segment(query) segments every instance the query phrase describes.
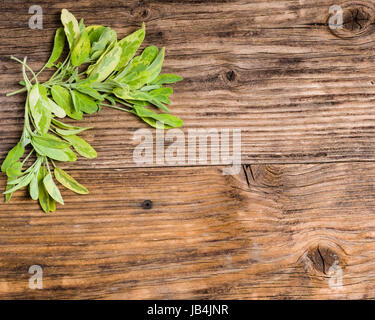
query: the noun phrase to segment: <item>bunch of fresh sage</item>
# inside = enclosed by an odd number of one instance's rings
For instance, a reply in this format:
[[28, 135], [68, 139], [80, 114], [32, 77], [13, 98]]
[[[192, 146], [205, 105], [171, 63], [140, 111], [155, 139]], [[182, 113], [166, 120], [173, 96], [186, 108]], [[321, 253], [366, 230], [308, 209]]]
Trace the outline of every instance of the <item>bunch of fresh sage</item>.
[[[183, 79], [173, 74], [161, 74], [165, 51], [154, 46], [147, 46], [140, 55], [135, 55], [145, 37], [145, 25], [140, 29], [120, 40], [113, 29], [101, 25], [85, 26], [83, 20], [78, 21], [68, 10], [63, 9], [61, 15], [62, 27], [56, 31], [52, 53], [46, 64], [37, 74], [28, 66], [26, 57], [22, 60], [10, 57], [22, 64], [23, 81], [20, 81], [21, 89], [8, 94], [11, 95], [23, 92], [27, 92], [23, 133], [19, 142], [8, 154], [1, 167], [1, 171], [6, 173], [8, 178], [5, 193], [7, 203], [15, 191], [28, 186], [31, 198], [38, 201], [45, 212], [53, 212], [56, 208], [56, 202], [63, 204], [63, 199], [54, 179], [67, 188], [79, 194], [87, 194], [88, 190], [54, 162], [76, 161], [76, 154], [91, 159], [98, 155], [93, 147], [77, 134], [92, 128], [75, 126], [61, 121], [65, 116], [77, 120], [82, 119], [84, 114], [90, 114], [100, 111], [101, 106], [113, 108], [134, 114], [153, 127], [161, 129], [167, 129], [181, 126], [183, 122], [178, 118], [169, 114], [169, 97], [173, 92], [172, 88], [163, 86]], [[38, 75], [46, 68], [57, 68], [49, 80], [43, 83], [38, 82]], [[69, 46], [69, 53], [64, 61], [59, 62], [66, 41], [65, 37]], [[154, 112], [150, 107], [161, 109], [164, 113]]]

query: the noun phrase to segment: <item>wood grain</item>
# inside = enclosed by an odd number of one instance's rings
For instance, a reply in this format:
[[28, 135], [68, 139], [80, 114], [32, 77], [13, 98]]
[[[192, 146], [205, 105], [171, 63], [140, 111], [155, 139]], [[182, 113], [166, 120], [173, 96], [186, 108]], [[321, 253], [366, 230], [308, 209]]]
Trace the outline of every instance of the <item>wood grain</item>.
[[[84, 120], [95, 129], [82, 134], [98, 151], [99, 159], [78, 161], [63, 167], [91, 190], [88, 196], [79, 196], [64, 190], [65, 206], [59, 206], [56, 213], [45, 215], [23, 190], [16, 193], [9, 205], [0, 200], [0, 299], [23, 298], [92, 299], [333, 299], [375, 299], [375, 238], [375, 129], [373, 49], [375, 10], [371, 1], [334, 1], [344, 7], [345, 29], [333, 33], [328, 27], [329, 8], [333, 3], [327, 0], [232, 1], [214, 0], [67, 1], [61, 2], [42, 0], [44, 30], [28, 29], [28, 1], [0, 1], [0, 103], [0, 162], [19, 137], [22, 129], [24, 95], [5, 97], [5, 93], [17, 89], [21, 67], [8, 59], [11, 54], [21, 58], [27, 54], [31, 66], [37, 71], [48, 58], [55, 29], [59, 26], [59, 12], [64, 6], [87, 23], [111, 25], [121, 38], [133, 31], [144, 21], [148, 24], [145, 45], [167, 46], [165, 72], [177, 73], [186, 79], [174, 86], [172, 111], [185, 121], [184, 132], [194, 128], [236, 128], [242, 130], [242, 159], [245, 164], [239, 175], [224, 176], [220, 165], [137, 168], [133, 159], [135, 130], [147, 126], [130, 115], [107, 109]], [[43, 266], [43, 290], [31, 290], [28, 286], [30, 265]], [[0, 178], [0, 190], [4, 190], [5, 180], [3, 174]]]
[[[89, 186], [91, 193], [83, 198], [64, 191], [64, 196], [70, 197], [65, 206], [59, 206], [56, 214], [42, 215], [37, 207], [19, 193], [9, 205], [2, 205], [0, 242], [0, 298], [81, 298], [174, 299], [195, 298], [274, 299], [375, 298], [375, 270], [372, 262], [375, 258], [375, 195], [375, 164], [352, 163], [348, 164], [284, 165], [256, 165], [246, 168], [249, 185], [244, 170], [239, 176], [224, 176], [219, 168], [214, 167], [133, 169], [117, 170], [75, 170], [72, 174]], [[28, 289], [28, 267], [36, 264], [43, 267], [43, 290]], [[341, 272], [342, 287], [330, 285]], [[153, 201], [152, 209], [141, 208], [145, 199]]]

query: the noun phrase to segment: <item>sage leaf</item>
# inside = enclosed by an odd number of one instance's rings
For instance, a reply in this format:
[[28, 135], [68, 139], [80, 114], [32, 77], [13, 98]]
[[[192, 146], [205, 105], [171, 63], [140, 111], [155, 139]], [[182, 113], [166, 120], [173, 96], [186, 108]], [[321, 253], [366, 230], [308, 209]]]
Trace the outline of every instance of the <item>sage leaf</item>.
[[91, 48], [92, 50], [93, 46], [92, 46], [94, 42], [98, 41], [101, 35], [104, 31], [107, 28], [101, 25], [92, 25], [86, 27], [86, 31], [88, 34], [90, 40]]
[[14, 186], [8, 190], [3, 193], [6, 194], [12, 193], [28, 185], [33, 177], [33, 172], [30, 173], [24, 176], [20, 179], [19, 183]]
[[65, 38], [64, 29], [61, 27], [56, 30], [56, 31], [54, 39], [54, 44], [52, 52], [50, 57], [46, 64], [47, 69], [48, 68], [52, 67], [55, 62], [59, 59], [63, 51], [65, 40]]
[[112, 29], [108, 27], [106, 27], [100, 35], [100, 36], [92, 45], [91, 51], [90, 55], [92, 60], [95, 60], [99, 58], [103, 53], [109, 44], [116, 42], [117, 38], [117, 36], [116, 32]]
[[51, 92], [53, 99], [66, 113], [69, 117], [75, 119], [75, 120], [79, 120], [83, 118], [82, 112], [78, 111], [78, 112], [74, 110], [74, 107], [72, 99], [69, 90], [63, 87], [58, 85], [54, 85], [51, 90]]
[[44, 177], [43, 182], [44, 186], [50, 196], [56, 201], [61, 204], [64, 204], [64, 202], [60, 192], [58, 188], [53, 180], [51, 173], [49, 173]]
[[52, 212], [56, 210], [56, 206], [55, 202], [49, 195], [43, 183], [43, 179], [47, 174], [47, 170], [41, 167], [38, 176], [38, 194], [39, 202], [44, 212], [47, 213]]
[[145, 25], [143, 22], [142, 27], [142, 28], [138, 30], [124, 38], [119, 41], [118, 44], [122, 50], [120, 60], [117, 66], [116, 65], [116, 70], [120, 70], [128, 64], [128, 63], [135, 54], [138, 49], [143, 41], [145, 36]]
[[183, 80], [183, 78], [173, 74], [160, 74], [152, 81], [148, 83], [155, 85], [170, 84], [178, 82]]
[[84, 112], [88, 114], [92, 114], [98, 110], [98, 106], [96, 102], [92, 99], [86, 95], [79, 92], [75, 90], [72, 90], [72, 96], [76, 106], [78, 110]]
[[76, 90], [87, 95], [92, 97], [93, 98], [97, 100], [102, 101], [104, 100], [104, 97], [96, 90], [90, 87], [86, 86], [76, 86]]
[[[8, 183], [11, 182], [16, 179], [13, 177], [8, 177], [8, 179], [6, 187], [6, 191], [7, 191], [12, 188], [13, 185]], [[7, 193], [9, 194], [5, 194], [5, 203], [8, 203], [9, 202], [11, 198], [13, 193]]]
[[69, 12], [68, 10], [64, 9], [62, 9], [61, 16], [61, 21], [64, 26], [64, 30], [67, 38], [68, 40], [70, 50], [74, 47], [75, 41], [79, 39], [80, 34], [80, 30], [78, 22], [74, 16], [74, 15]]
[[135, 92], [128, 91], [123, 88], [114, 88], [113, 93], [118, 97], [125, 100], [132, 100], [147, 101], [161, 109], [167, 112], [171, 111], [161, 102], [156, 98], [149, 94], [150, 93], [139, 91], [133, 91]]
[[134, 108], [135, 110], [137, 115], [143, 119], [146, 122], [152, 126], [156, 128], [162, 129], [171, 128], [175, 128], [179, 127], [183, 125], [183, 121], [177, 117], [174, 116], [169, 114], [158, 114], [148, 109], [141, 106], [135, 105], [134, 104]]
[[81, 34], [86, 31], [86, 28], [84, 23], [84, 19], [82, 17], [79, 22], [79, 24], [80, 34]]
[[20, 162], [14, 162], [6, 171], [6, 176], [7, 174], [8, 178], [13, 177], [18, 177], [23, 174], [22, 171], [22, 163]]
[[140, 91], [145, 92], [151, 91], [157, 89], [161, 88], [161, 86], [159, 85], [149, 85], [142, 87], [140, 90]]
[[42, 99], [42, 103], [44, 107], [48, 109], [52, 113], [59, 118], [64, 118], [66, 115], [66, 113], [64, 109], [63, 109], [52, 100], [50, 98], [46, 97], [45, 99]]
[[38, 178], [38, 172], [35, 172], [33, 175], [32, 179], [29, 185], [29, 193], [32, 199], [34, 200], [38, 200], [39, 196]]
[[21, 142], [19, 142], [19, 143], [9, 151], [5, 159], [2, 164], [1, 169], [2, 172], [6, 172], [6, 171], [11, 165], [19, 160], [23, 155], [25, 151], [24, 147], [23, 147]]
[[57, 128], [56, 127], [56, 132], [59, 134], [63, 136], [76, 135], [88, 129], [89, 128], [85, 128], [73, 129], [68, 130]]
[[79, 130], [81, 132], [90, 129], [92, 129], [92, 127], [87, 127], [83, 128], [66, 124], [62, 122], [55, 119], [52, 120], [53, 124], [62, 129], [71, 130]]
[[143, 51], [141, 55], [141, 61], [146, 64], [149, 65], [153, 62], [156, 57], [158, 56], [159, 50], [156, 46], [147, 46]]
[[75, 45], [71, 55], [71, 61], [73, 66], [79, 66], [86, 61], [90, 53], [90, 40], [88, 35], [86, 31], [82, 32], [84, 33], [81, 33], [80, 37], [76, 44]]
[[46, 156], [52, 159], [59, 161], [66, 161], [73, 162], [77, 160], [77, 158], [73, 151], [69, 148], [63, 149], [58, 149], [46, 147], [42, 145], [38, 144], [34, 141], [33, 140], [32, 144], [37, 153], [42, 156]]
[[46, 133], [48, 131], [51, 121], [51, 111], [43, 105], [43, 97], [45, 94], [45, 88], [39, 84], [34, 84], [31, 88], [28, 98], [28, 103], [30, 110], [32, 116], [37, 130], [42, 133]]
[[[88, 66], [87, 70], [86, 71], [87, 75], [90, 75], [93, 69], [98, 65], [99, 65], [106, 55], [114, 48], [117, 43], [117, 41], [112, 41], [114, 42], [109, 43], [104, 51], [96, 61], [96, 62]], [[90, 80], [94, 78], [95, 77], [99, 77], [99, 74], [96, 75], [95, 75], [91, 78], [85, 78], [89, 80]]]
[[66, 143], [68, 142], [62, 140], [57, 137], [50, 134], [45, 134], [40, 136], [36, 136], [36, 135], [32, 137], [34, 143], [39, 144], [37, 145], [43, 146], [48, 148], [59, 149], [65, 149], [70, 147], [70, 143]]
[[162, 66], [164, 60], [165, 52], [165, 48], [163, 47], [160, 51], [158, 55], [152, 63], [148, 68], [147, 71], [149, 71], [151, 75], [149, 79], [148, 78], [148, 82], [151, 82], [156, 79], [160, 72], [161, 72]]
[[65, 187], [79, 194], [87, 194], [89, 193], [87, 189], [81, 184], [76, 181], [76, 180], [63, 170], [60, 168], [56, 167], [54, 171], [55, 179], [59, 182]]
[[86, 158], [92, 159], [97, 157], [97, 153], [93, 147], [87, 142], [83, 139], [75, 135], [70, 135], [72, 136], [64, 136], [64, 140], [65, 139], [70, 142], [77, 153]]
[[152, 96], [159, 101], [166, 104], [170, 104], [169, 96], [173, 93], [173, 89], [169, 87], [162, 87], [164, 88], [157, 89], [150, 92], [148, 93]]
[[117, 45], [116, 45], [107, 53], [106, 53], [102, 60], [99, 60], [97, 65], [93, 68], [90, 74], [89, 78], [92, 77], [98, 76], [98, 77], [97, 81], [100, 82], [106, 79], [115, 69], [119, 62], [121, 56], [122, 48]]

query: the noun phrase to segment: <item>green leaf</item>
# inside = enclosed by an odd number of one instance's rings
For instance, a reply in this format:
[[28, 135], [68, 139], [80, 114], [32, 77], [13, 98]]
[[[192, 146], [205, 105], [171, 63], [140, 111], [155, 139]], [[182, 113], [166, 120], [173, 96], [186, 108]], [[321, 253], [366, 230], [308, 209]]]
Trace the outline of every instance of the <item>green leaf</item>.
[[38, 178], [38, 172], [35, 172], [29, 186], [29, 193], [32, 199], [34, 200], [38, 200], [39, 196]]
[[90, 41], [91, 45], [91, 49], [93, 47], [92, 44], [97, 41], [98, 41], [101, 35], [104, 31], [107, 28], [101, 25], [92, 25], [87, 27], [86, 26], [86, 31], [88, 34]]
[[80, 133], [88, 129], [89, 128], [83, 128], [67, 130], [62, 129], [58, 128], [56, 128], [56, 132], [61, 135], [64, 136], [75, 135]]
[[158, 56], [159, 50], [156, 46], [147, 46], [143, 51], [141, 55], [141, 61], [146, 64], [149, 65], [153, 62], [156, 57]]
[[79, 92], [75, 90], [72, 90], [72, 96], [76, 106], [79, 111], [82, 111], [88, 114], [92, 114], [98, 110], [98, 106], [96, 102], [92, 99], [86, 95]]
[[165, 52], [165, 48], [163, 47], [160, 51], [158, 55], [152, 63], [148, 68], [147, 71], [149, 71], [151, 75], [148, 81], [150, 83], [157, 78], [157, 77], [161, 71], [163, 62], [164, 60]]
[[136, 67], [136, 68], [132, 69], [132, 72], [129, 72], [125, 77], [121, 79], [121, 82], [125, 83], [127, 85], [132, 89], [137, 89], [141, 88], [144, 84], [146, 84], [151, 74], [147, 69], [147, 65], [145, 64], [141, 64]]
[[45, 99], [42, 99], [42, 103], [44, 107], [48, 109], [52, 113], [56, 115], [56, 116], [60, 118], [64, 118], [66, 115], [66, 113], [64, 109], [63, 109], [52, 100], [50, 98], [46, 97]]
[[78, 130], [80, 132], [90, 129], [92, 129], [92, 127], [87, 127], [83, 128], [70, 125], [64, 123], [55, 119], [52, 120], [53, 124], [62, 129], [71, 130], [73, 131]]
[[55, 202], [49, 195], [43, 183], [43, 179], [47, 174], [47, 170], [41, 167], [38, 176], [38, 186], [39, 202], [44, 212], [47, 213], [52, 212], [56, 210], [56, 206]]
[[46, 156], [52, 159], [59, 161], [66, 161], [73, 162], [77, 160], [77, 158], [73, 151], [69, 148], [63, 149], [58, 149], [46, 147], [42, 145], [38, 144], [34, 141], [33, 140], [32, 144], [38, 154], [42, 156]]
[[80, 92], [92, 97], [93, 98], [97, 100], [102, 101], [104, 100], [104, 97], [96, 90], [87, 86], [76, 86], [76, 88], [75, 89]]
[[166, 104], [170, 104], [169, 96], [173, 93], [173, 89], [169, 87], [162, 87], [164, 88], [157, 89], [150, 92], [148, 93], [152, 96], [159, 101]]
[[81, 33], [86, 32], [86, 28], [84, 23], [84, 19], [82, 17], [79, 22], [80, 34], [83, 34]]
[[148, 82], [151, 84], [158, 85], [167, 84], [171, 84], [183, 80], [183, 78], [173, 74], [159, 74], [152, 82]]
[[136, 91], [129, 91], [123, 88], [116, 88], [112, 91], [116, 96], [122, 99], [127, 100], [147, 101], [149, 102], [161, 109], [167, 112], [171, 111], [162, 103], [156, 98], [146, 92]]
[[143, 41], [145, 36], [145, 25], [143, 22], [142, 27], [142, 28], [138, 30], [124, 38], [119, 41], [118, 44], [121, 47], [122, 51], [119, 63], [116, 67], [116, 70], [120, 70], [127, 65], [138, 49]]
[[72, 100], [69, 90], [65, 88], [58, 85], [54, 85], [51, 90], [51, 92], [53, 99], [66, 113], [69, 117], [78, 120], [82, 119], [83, 115], [82, 112], [78, 112], [74, 110], [74, 106]]
[[88, 35], [86, 31], [82, 33], [81, 33], [80, 37], [76, 44], [75, 45], [71, 55], [71, 61], [73, 66], [79, 66], [86, 61], [90, 53], [90, 40]]
[[46, 67], [50, 68], [59, 58], [60, 57], [64, 47], [65, 39], [64, 29], [61, 27], [56, 30], [56, 31], [54, 39], [54, 44], [52, 52], [50, 57], [46, 64]]
[[140, 91], [145, 92], [151, 91], [157, 89], [161, 88], [161, 86], [159, 85], [149, 85], [142, 87], [140, 90]]
[[64, 202], [60, 192], [58, 188], [53, 180], [51, 173], [49, 173], [44, 177], [43, 182], [44, 186], [50, 196], [56, 201], [61, 204], [64, 204]]
[[100, 82], [106, 79], [115, 69], [119, 62], [121, 55], [122, 49], [116, 44], [112, 49], [98, 60], [98, 62], [92, 70], [90, 74], [89, 78], [97, 76], [98, 77], [97, 81]]
[[92, 159], [97, 157], [97, 153], [93, 147], [83, 139], [75, 135], [70, 135], [72, 136], [64, 136], [64, 140], [65, 139], [70, 142], [77, 153], [86, 158]]
[[20, 179], [19, 183], [14, 186], [8, 190], [3, 193], [3, 194], [7, 194], [12, 193], [28, 185], [31, 181], [33, 177], [34, 172], [30, 172], [30, 173], [24, 176]]
[[19, 160], [23, 155], [25, 150], [20, 141], [18, 144], [9, 151], [3, 163], [2, 162], [1, 170], [2, 172], [6, 172], [6, 171], [11, 165]]
[[75, 42], [79, 39], [80, 34], [80, 30], [78, 22], [74, 16], [68, 10], [64, 9], [62, 9], [61, 15], [61, 19], [62, 23], [64, 26], [64, 30], [68, 40], [70, 50], [74, 47]]
[[51, 112], [43, 106], [42, 102], [40, 100], [35, 107], [31, 109], [31, 113], [33, 117], [36, 128], [40, 133], [47, 133], [49, 129], [52, 117], [51, 116]]
[[179, 127], [183, 125], [183, 121], [177, 117], [174, 116], [169, 114], [158, 114], [148, 109], [138, 105], [134, 105], [134, 109], [136, 112], [136, 114], [140, 117], [146, 122], [152, 126], [156, 128], [164, 129], [175, 128]]
[[48, 147], [46, 148], [61, 149], [65, 149], [70, 147], [70, 143], [68, 143], [64, 141], [57, 137], [50, 134], [43, 134], [45, 135], [37, 136], [33, 136], [32, 138], [33, 142], [41, 146]]
[[82, 185], [76, 181], [76, 180], [63, 170], [60, 168], [56, 167], [54, 171], [54, 174], [57, 181], [67, 188], [79, 194], [87, 194], [89, 193], [87, 189]]
[[[8, 177], [8, 179], [6, 187], [6, 191], [10, 190], [13, 186], [12, 184], [8, 184], [11, 182], [16, 179], [13, 177]], [[9, 194], [5, 194], [5, 203], [8, 203], [9, 202], [11, 198], [13, 193], [7, 193]]]
[[20, 162], [15, 162], [6, 170], [6, 174], [9, 178], [12, 177], [18, 177], [22, 175], [22, 163]]
[[92, 44], [91, 53], [90, 52], [91, 59], [95, 60], [99, 58], [103, 53], [109, 44], [116, 42], [117, 38], [117, 36], [116, 32], [112, 29], [108, 27], [106, 27], [100, 35], [100, 37]]

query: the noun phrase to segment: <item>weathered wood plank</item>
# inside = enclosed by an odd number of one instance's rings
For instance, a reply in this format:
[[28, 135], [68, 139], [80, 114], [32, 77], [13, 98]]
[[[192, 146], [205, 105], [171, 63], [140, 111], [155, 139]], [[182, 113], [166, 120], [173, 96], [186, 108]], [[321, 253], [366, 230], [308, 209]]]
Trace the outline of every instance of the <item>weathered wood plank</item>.
[[[350, 161], [354, 160], [367, 161], [375, 159], [374, 65], [372, 31], [351, 39], [342, 39], [332, 34], [327, 25], [331, 0], [305, 1], [122, 1], [116, 0], [109, 3], [105, 1], [74, 1], [61, 3], [50, 1], [39, 1], [44, 11], [44, 30], [30, 30], [27, 26], [29, 16], [26, 8], [20, 10], [21, 1], [4, 1], [0, 4], [3, 18], [0, 23], [2, 43], [0, 47], [1, 70], [0, 77], [0, 135], [3, 141], [0, 147], [0, 160], [18, 138], [21, 128], [24, 97], [4, 97], [4, 93], [17, 88], [16, 84], [20, 78], [20, 66], [8, 60], [10, 53], [22, 58], [26, 53], [33, 68], [38, 69], [48, 57], [55, 28], [59, 25], [59, 12], [62, 7], [66, 7], [79, 17], [84, 17], [87, 24], [105, 24], [113, 26], [121, 37], [134, 30], [144, 19], [148, 27], [145, 45], [154, 44], [167, 47], [165, 71], [182, 75], [186, 80], [175, 85], [172, 110], [185, 121], [185, 133], [190, 128], [242, 128], [243, 162], [254, 163], [317, 162]], [[132, 155], [136, 143], [132, 139], [135, 129], [147, 126], [128, 114], [108, 110], [86, 119], [96, 129], [87, 135], [101, 156], [96, 162], [84, 161], [74, 164], [75, 168], [94, 167], [108, 168], [134, 166]], [[354, 7], [361, 7], [356, 0]], [[335, 1], [339, 5], [345, 1]]]
[[[66, 205], [59, 207], [57, 213], [47, 215], [42, 213], [37, 206], [18, 192], [10, 204], [2, 204], [0, 218], [0, 298], [125, 298], [129, 299], [212, 298], [302, 298], [320, 299], [327, 298], [375, 298], [375, 268], [372, 262], [375, 258], [375, 165], [363, 163], [292, 165], [253, 165], [237, 176], [224, 176], [218, 167], [132, 169], [116, 170], [78, 170], [71, 173], [90, 188], [91, 193], [84, 197], [65, 192]], [[44, 290], [28, 289], [28, 268], [32, 265], [42, 265], [44, 274]], [[141, 205], [145, 199], [153, 202], [152, 209], [143, 209]]]

